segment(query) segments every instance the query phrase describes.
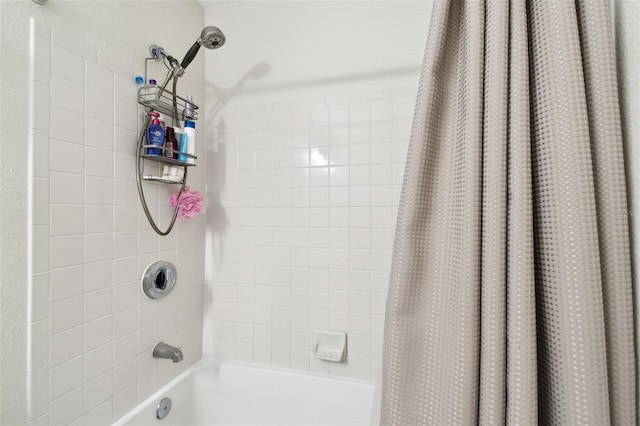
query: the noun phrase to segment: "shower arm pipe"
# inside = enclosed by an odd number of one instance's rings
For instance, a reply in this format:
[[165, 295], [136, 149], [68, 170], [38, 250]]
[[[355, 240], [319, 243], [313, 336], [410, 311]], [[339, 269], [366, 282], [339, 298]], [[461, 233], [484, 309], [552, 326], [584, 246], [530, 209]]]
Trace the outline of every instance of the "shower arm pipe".
[[[148, 221], [155, 232], [162, 236], [168, 235], [171, 231], [175, 224], [180, 206], [180, 197], [186, 186], [188, 168], [184, 167], [184, 174], [177, 202], [172, 217], [171, 221], [167, 229], [163, 232], [156, 224], [149, 210], [142, 185], [142, 163], [144, 160], [141, 156], [141, 152], [144, 140], [145, 132], [150, 122], [151, 116], [147, 115], [140, 133], [138, 141], [138, 148], [136, 151], [136, 180], [138, 193], [143, 209]], [[174, 69], [170, 69], [164, 82], [160, 87], [157, 97], [159, 98], [166, 89], [168, 82], [173, 78], [173, 95], [172, 100], [174, 112], [174, 116], [178, 118], [176, 93], [178, 76], [174, 74]], [[146, 61], [145, 63], [145, 79], [146, 77]], [[178, 126], [180, 126], [180, 120], [177, 120]]]

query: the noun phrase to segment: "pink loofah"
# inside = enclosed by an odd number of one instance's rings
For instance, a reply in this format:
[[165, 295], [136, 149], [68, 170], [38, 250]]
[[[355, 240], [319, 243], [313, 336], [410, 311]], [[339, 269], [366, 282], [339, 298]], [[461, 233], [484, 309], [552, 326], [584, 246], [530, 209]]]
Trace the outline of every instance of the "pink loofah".
[[201, 213], [207, 211], [203, 205], [203, 198], [201, 193], [197, 191], [191, 191], [187, 186], [178, 200], [178, 196], [180, 195], [179, 191], [172, 193], [169, 199], [169, 205], [174, 209], [179, 201], [180, 205], [177, 217], [181, 220], [191, 219]]

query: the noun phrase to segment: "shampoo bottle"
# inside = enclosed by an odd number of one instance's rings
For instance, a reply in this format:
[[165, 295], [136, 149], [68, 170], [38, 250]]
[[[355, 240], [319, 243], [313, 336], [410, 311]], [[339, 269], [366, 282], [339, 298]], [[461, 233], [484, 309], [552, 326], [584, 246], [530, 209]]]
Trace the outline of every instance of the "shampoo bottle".
[[151, 125], [147, 128], [147, 145], [153, 145], [159, 148], [147, 148], [147, 155], [161, 155], [162, 151], [161, 147], [163, 146], [165, 136], [165, 132], [160, 125], [158, 118], [159, 114], [156, 112], [146, 112], [153, 117], [153, 121]]

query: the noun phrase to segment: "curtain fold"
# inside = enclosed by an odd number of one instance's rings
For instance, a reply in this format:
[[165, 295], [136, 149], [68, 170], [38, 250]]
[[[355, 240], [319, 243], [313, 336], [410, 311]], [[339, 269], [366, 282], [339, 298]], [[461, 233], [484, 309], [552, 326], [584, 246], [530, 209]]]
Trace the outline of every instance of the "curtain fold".
[[381, 423], [403, 425], [522, 424], [636, 424], [632, 289], [624, 169], [615, 66], [608, 7], [606, 0], [437, 0], [432, 13], [398, 215], [385, 324]]

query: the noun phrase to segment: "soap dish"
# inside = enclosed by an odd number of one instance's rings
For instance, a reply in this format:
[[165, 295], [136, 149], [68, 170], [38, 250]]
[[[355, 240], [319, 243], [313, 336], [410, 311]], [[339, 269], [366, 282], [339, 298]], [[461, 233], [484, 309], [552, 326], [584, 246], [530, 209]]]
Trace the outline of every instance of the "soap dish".
[[347, 332], [319, 330], [313, 330], [312, 350], [316, 358], [334, 362], [341, 362], [347, 358]]

